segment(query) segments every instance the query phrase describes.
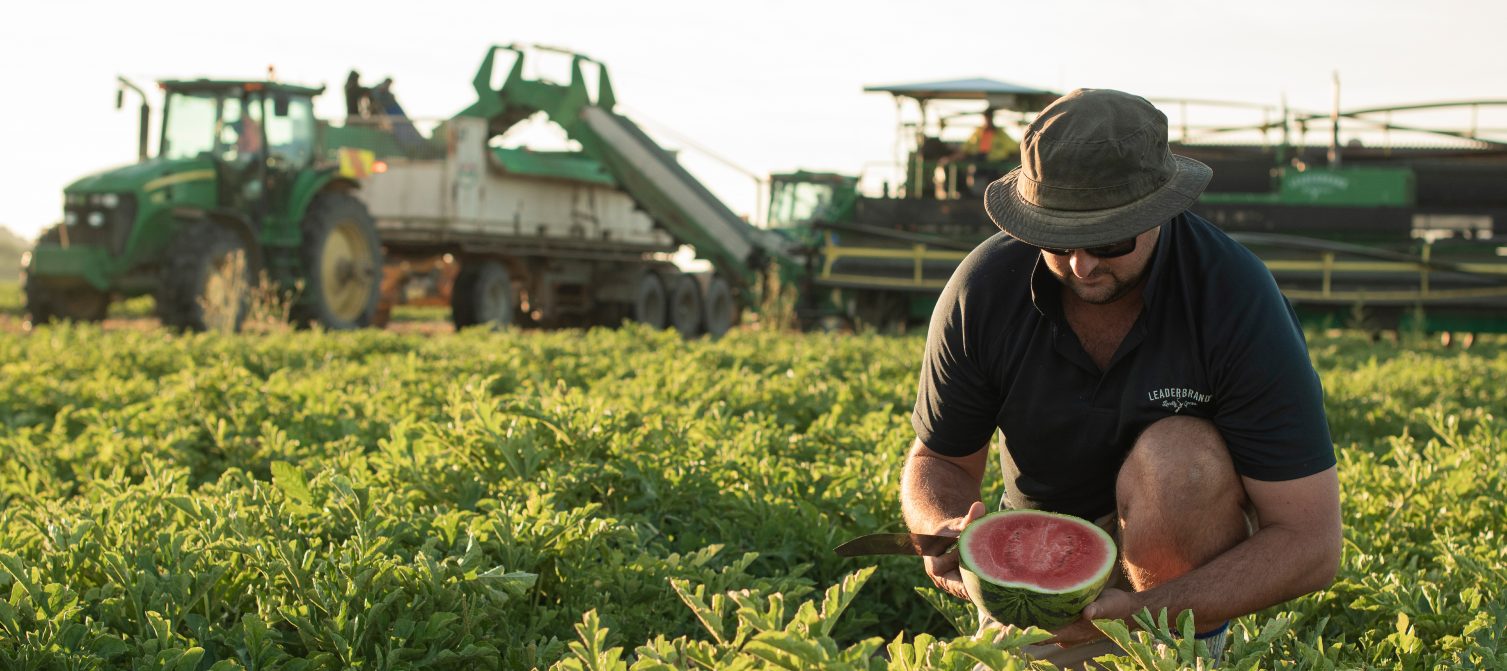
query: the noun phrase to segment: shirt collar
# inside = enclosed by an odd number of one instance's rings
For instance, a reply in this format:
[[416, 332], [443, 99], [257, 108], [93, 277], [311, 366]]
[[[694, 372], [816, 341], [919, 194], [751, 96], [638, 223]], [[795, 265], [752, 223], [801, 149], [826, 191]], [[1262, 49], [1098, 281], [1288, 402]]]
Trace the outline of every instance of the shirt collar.
[[1168, 258], [1172, 256], [1172, 249], [1177, 233], [1185, 226], [1186, 210], [1172, 219], [1169, 223], [1162, 226], [1153, 256], [1150, 263], [1143, 289], [1142, 300], [1144, 306], [1151, 306], [1156, 298], [1163, 283], [1163, 277], [1170, 273], [1164, 268], [1173, 262]]
[[1038, 250], [1030, 279], [1031, 299], [1035, 308], [1042, 316], [1055, 323], [1061, 323], [1066, 320], [1061, 301], [1062, 284], [1046, 267]]

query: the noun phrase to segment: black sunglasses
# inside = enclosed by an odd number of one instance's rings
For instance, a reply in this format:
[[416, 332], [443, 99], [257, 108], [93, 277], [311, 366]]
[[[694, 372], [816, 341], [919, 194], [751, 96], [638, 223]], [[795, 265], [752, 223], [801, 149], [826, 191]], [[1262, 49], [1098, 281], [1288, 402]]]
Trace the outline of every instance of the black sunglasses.
[[[1082, 248], [1084, 252], [1091, 256], [1102, 259], [1121, 257], [1135, 251], [1138, 236], [1121, 241], [1096, 247]], [[1038, 248], [1056, 256], [1067, 256], [1077, 250], [1069, 249], [1045, 247]]]

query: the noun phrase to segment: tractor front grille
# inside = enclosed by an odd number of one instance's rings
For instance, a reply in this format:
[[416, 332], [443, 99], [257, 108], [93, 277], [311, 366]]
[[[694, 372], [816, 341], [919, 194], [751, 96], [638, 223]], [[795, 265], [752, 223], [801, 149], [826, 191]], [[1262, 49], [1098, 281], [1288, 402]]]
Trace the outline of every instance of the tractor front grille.
[[63, 240], [67, 246], [80, 245], [101, 247], [109, 250], [112, 255], [123, 255], [134, 224], [137, 203], [132, 195], [120, 194], [114, 207], [106, 207], [99, 196], [85, 196], [72, 199], [65, 206], [65, 230]]

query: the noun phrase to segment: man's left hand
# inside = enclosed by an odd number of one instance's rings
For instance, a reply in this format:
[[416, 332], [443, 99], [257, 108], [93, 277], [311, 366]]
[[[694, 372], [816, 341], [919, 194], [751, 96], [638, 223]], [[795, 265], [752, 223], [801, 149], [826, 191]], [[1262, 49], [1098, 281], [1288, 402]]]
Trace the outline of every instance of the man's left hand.
[[1054, 643], [1064, 648], [1082, 644], [1104, 636], [1094, 625], [1092, 621], [1096, 619], [1115, 619], [1126, 620], [1142, 608], [1131, 592], [1113, 588], [1105, 588], [1096, 600], [1085, 608], [1079, 620], [1054, 631], [1054, 637], [1044, 643]]

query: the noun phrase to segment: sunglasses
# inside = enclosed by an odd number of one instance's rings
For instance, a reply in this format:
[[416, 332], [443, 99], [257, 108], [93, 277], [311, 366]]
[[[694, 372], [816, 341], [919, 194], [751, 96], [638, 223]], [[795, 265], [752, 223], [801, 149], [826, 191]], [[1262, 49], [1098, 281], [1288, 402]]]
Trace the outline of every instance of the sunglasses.
[[[1137, 243], [1137, 238], [1133, 237], [1126, 240], [1096, 247], [1082, 248], [1084, 252], [1091, 256], [1102, 259], [1121, 257], [1134, 251]], [[1060, 248], [1038, 247], [1042, 250], [1057, 256], [1066, 256], [1078, 250]]]

